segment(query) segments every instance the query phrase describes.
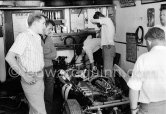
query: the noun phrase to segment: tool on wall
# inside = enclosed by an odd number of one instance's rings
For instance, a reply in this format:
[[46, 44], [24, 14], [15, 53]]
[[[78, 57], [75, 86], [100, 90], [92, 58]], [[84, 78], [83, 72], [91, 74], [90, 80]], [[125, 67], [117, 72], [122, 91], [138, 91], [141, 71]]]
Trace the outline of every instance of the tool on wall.
[[[138, 26], [138, 29], [137, 27], [135, 34], [135, 38], [138, 46], [138, 44], [143, 44], [144, 30], [142, 26]], [[139, 37], [139, 32], [141, 29], [141, 37]]]

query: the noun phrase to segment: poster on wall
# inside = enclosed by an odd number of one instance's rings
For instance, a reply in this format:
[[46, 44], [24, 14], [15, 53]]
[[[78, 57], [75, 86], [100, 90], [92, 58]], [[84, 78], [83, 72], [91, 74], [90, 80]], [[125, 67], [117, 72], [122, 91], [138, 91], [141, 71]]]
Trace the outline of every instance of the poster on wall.
[[78, 32], [78, 30], [84, 29], [85, 28], [84, 19], [84, 10], [80, 9], [71, 9], [70, 12], [71, 16], [70, 14], [70, 18], [71, 22], [70, 21], [71, 27], [71, 31]]
[[23, 13], [16, 13], [12, 14], [13, 25], [14, 39], [15, 39], [18, 34], [24, 31], [28, 28], [27, 19], [30, 13], [28, 11], [27, 13], [25, 12]]
[[155, 24], [155, 9], [153, 8], [148, 8], [147, 11], [147, 27], [153, 27]]
[[141, 4], [146, 4], [159, 2], [164, 2], [166, 0], [141, 0]]
[[136, 37], [135, 33], [126, 33], [126, 43], [127, 41], [126, 46], [126, 61], [128, 61], [134, 63], [136, 62], [137, 58], [137, 45], [135, 37]]
[[135, 0], [119, 0], [121, 8], [126, 7], [135, 6]]

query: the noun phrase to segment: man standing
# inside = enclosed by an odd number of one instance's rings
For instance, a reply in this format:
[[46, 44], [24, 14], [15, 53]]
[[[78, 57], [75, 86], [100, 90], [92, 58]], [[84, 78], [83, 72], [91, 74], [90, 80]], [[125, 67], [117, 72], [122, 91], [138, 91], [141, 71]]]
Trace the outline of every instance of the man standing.
[[44, 60], [45, 64], [44, 69], [44, 79], [45, 89], [44, 96], [46, 108], [47, 114], [51, 114], [53, 102], [54, 85], [54, 79], [55, 71], [53, 69], [53, 65], [52, 60], [56, 58], [57, 53], [56, 52], [56, 47], [55, 49], [53, 41], [50, 36], [50, 35], [53, 30], [53, 26], [55, 26], [55, 25], [54, 21], [50, 20], [46, 20], [46, 29], [45, 27], [44, 33], [41, 38], [42, 38], [42, 44], [44, 52]]
[[[128, 85], [130, 89], [129, 95], [130, 101], [130, 105], [132, 114], [137, 114], [135, 113], [142, 114], [165, 114], [166, 112], [166, 84], [165, 86], [166, 78], [166, 60], [165, 62], [166, 54], [166, 43], [164, 30], [163, 30], [159, 28], [156, 27], [149, 29], [145, 36], [146, 44], [147, 44], [147, 48], [149, 52], [142, 54], [137, 60], [134, 66], [133, 72], [131, 77], [128, 82]], [[140, 106], [138, 110], [138, 102], [140, 102]]]
[[30, 108], [29, 113], [30, 114], [46, 114], [44, 99], [44, 91], [43, 72], [44, 62], [43, 53], [43, 49], [41, 45], [41, 38], [39, 34], [43, 34], [43, 31], [45, 27], [45, 17], [43, 14], [39, 13], [33, 13], [31, 14], [30, 14], [27, 21], [28, 23], [29, 29], [19, 34], [16, 39], [14, 43], [8, 52], [6, 56], [6, 60], [9, 64], [21, 77], [21, 84], [26, 97], [29, 103]]
[[115, 56], [115, 49], [114, 42], [115, 28], [113, 23], [111, 19], [107, 17], [106, 17], [100, 12], [95, 12], [94, 16], [92, 17], [95, 18], [90, 21], [93, 23], [98, 25], [96, 26], [101, 26], [101, 43], [103, 56], [104, 68], [104, 72], [106, 76], [112, 77], [113, 65], [113, 60]]

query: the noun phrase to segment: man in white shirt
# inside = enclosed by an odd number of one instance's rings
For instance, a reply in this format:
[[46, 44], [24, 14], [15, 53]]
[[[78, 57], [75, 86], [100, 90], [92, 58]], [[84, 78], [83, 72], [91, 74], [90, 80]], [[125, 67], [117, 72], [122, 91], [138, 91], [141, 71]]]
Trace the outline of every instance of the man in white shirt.
[[112, 77], [113, 65], [113, 60], [115, 56], [115, 47], [114, 43], [115, 29], [113, 22], [111, 19], [105, 16], [100, 12], [95, 12], [94, 16], [92, 17], [95, 18], [90, 21], [94, 24], [98, 24], [96, 25], [101, 26], [101, 43], [103, 56], [104, 70], [105, 75], [109, 77]]
[[94, 53], [100, 49], [101, 47], [101, 38], [92, 38], [92, 35], [89, 35], [85, 41], [84, 40], [83, 47], [82, 54], [86, 53], [89, 59], [91, 68], [95, 67], [94, 66], [94, 58], [93, 53]]
[[[147, 48], [149, 52], [142, 54], [137, 60], [134, 66], [134, 67], [131, 78], [129, 79], [128, 83], [127, 83], [130, 89], [129, 95], [130, 101], [130, 106], [132, 114], [136, 114], [138, 111], [138, 114], [165, 114], [166, 112], [166, 83], [165, 85], [166, 79], [166, 59], [165, 61], [166, 55], [166, 43], [164, 30], [160, 28], [156, 27], [149, 29], [145, 36], [145, 39], [147, 44]], [[138, 107], [138, 101], [140, 104], [139, 110]]]
[[41, 43], [41, 38], [39, 34], [43, 34], [43, 33], [45, 26], [45, 17], [43, 14], [39, 13], [33, 13], [29, 15], [27, 22], [29, 27], [29, 29], [21, 33], [17, 36], [15, 41], [14, 43], [8, 52], [6, 56], [6, 60], [9, 64], [17, 73], [17, 74], [21, 76], [21, 84], [26, 97], [29, 103], [29, 114], [46, 114], [44, 99], [44, 91], [43, 72], [44, 62], [43, 53], [43, 49]]

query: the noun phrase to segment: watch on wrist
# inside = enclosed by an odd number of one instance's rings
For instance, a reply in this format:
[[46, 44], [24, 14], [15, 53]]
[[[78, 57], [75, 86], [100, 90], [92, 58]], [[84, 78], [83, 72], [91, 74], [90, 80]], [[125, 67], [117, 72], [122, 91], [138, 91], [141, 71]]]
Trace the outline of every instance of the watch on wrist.
[[129, 110], [134, 111], [138, 109], [139, 108], [137, 107], [133, 109], [132, 108]]

